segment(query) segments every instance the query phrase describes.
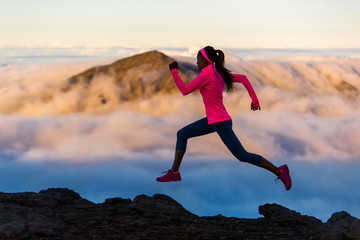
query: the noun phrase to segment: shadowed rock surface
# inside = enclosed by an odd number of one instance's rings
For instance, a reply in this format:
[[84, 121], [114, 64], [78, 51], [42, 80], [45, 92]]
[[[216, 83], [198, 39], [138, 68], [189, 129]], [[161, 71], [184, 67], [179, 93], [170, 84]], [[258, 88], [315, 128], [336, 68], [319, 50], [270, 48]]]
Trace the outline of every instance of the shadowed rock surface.
[[266, 204], [259, 207], [259, 212], [265, 218], [251, 219], [244, 219], [219, 215], [211, 217], [200, 217], [184, 209], [178, 202], [166, 195], [156, 194], [151, 197], [143, 195], [136, 196], [134, 200], [118, 198], [106, 199], [105, 203], [95, 204], [85, 199], [72, 190], [60, 188], [52, 188], [35, 193], [31, 192], [17, 193], [0, 193], [0, 239], [360, 239], [360, 220], [351, 216], [345, 212], [335, 213], [325, 224], [313, 217], [306, 216], [276, 204]]

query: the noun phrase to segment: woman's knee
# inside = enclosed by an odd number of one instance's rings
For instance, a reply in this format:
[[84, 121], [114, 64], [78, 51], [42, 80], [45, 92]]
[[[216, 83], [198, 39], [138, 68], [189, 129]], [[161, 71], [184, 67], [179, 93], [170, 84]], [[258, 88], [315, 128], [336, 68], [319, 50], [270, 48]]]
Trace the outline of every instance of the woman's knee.
[[237, 154], [235, 155], [238, 160], [242, 162], [248, 162], [249, 160], [248, 155], [245, 153], [241, 153], [243, 154]]
[[177, 133], [176, 150], [179, 150], [186, 151], [187, 142], [187, 138], [184, 135], [184, 131], [180, 130]]
[[249, 163], [257, 166], [261, 166], [260, 165], [262, 159], [262, 156], [252, 153], [246, 152], [238, 156], [237, 157], [237, 158], [239, 161]]
[[179, 129], [181, 130], [177, 131], [177, 137], [178, 141], [180, 138], [181, 140], [184, 139], [184, 130], [183, 129]]

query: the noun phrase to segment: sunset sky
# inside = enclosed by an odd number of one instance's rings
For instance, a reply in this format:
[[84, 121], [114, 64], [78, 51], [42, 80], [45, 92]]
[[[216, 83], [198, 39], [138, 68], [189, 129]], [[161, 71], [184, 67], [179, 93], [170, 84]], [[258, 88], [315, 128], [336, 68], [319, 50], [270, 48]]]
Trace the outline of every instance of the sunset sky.
[[236, 0], [225, 0], [221, 1], [209, 0], [190, 1], [186, 0], [179, 2], [160, 0], [147, 1], [143, 0], [75, 0], [64, 0], [60, 1], [46, 0], [0, 0], [0, 47], [29, 46], [69, 47], [76, 46], [112, 46], [117, 45], [151, 47], [189, 46], [209, 44], [221, 47], [234, 48], [359, 48], [360, 38], [360, 1], [354, 0], [270, 0], [256, 0], [252, 1]]

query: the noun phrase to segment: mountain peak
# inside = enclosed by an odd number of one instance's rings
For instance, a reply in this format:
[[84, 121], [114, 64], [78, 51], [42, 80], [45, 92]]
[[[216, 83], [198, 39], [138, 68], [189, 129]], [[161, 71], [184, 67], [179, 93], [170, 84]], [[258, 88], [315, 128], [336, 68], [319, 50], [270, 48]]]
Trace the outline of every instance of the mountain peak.
[[[121, 59], [111, 64], [102, 66], [97, 66], [89, 69], [68, 79], [68, 80], [61, 88], [62, 93], [74, 96], [76, 92], [80, 99], [73, 104], [75, 109], [71, 109], [71, 112], [77, 112], [90, 111], [101, 112], [102, 110], [109, 111], [115, 110], [121, 103], [134, 100], [150, 98], [159, 95], [167, 95], [176, 92], [177, 90], [168, 66], [174, 59], [156, 50], [144, 52], [125, 58]], [[197, 75], [190, 67], [180, 65], [179, 70], [179, 74], [185, 82], [188, 82]]]
[[125, 69], [136, 67], [137, 67], [143, 64], [150, 63], [151, 63], [153, 67], [157, 67], [165, 65], [167, 65], [173, 61], [175, 60], [171, 58], [163, 53], [156, 50], [152, 50], [147, 52], [141, 53], [122, 59], [119, 60], [112, 64], [113, 65], [120, 68]]

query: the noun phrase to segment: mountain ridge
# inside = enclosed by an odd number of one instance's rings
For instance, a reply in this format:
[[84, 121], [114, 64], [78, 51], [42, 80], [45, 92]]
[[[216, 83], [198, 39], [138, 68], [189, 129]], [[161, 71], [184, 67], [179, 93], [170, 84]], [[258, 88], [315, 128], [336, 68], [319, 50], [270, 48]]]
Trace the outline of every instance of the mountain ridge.
[[[110, 100], [120, 103], [135, 100], [139, 98], [148, 98], [157, 95], [166, 95], [174, 93], [177, 90], [168, 67], [168, 64], [176, 60], [156, 50], [143, 53], [138, 54], [118, 60], [111, 64], [102, 66], [96, 66], [69, 78], [67, 82], [62, 88], [62, 92], [67, 93], [81, 84], [85, 93], [90, 88], [91, 88], [95, 81], [102, 81], [102, 79], [110, 78], [109, 80], [113, 81], [113, 87], [117, 88], [111, 93], [104, 91], [98, 91], [99, 103], [105, 104]], [[179, 69], [179, 73], [185, 82], [189, 82], [196, 74], [193, 70], [180, 65]]]

